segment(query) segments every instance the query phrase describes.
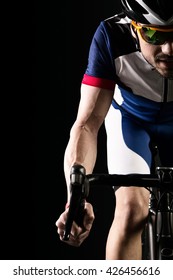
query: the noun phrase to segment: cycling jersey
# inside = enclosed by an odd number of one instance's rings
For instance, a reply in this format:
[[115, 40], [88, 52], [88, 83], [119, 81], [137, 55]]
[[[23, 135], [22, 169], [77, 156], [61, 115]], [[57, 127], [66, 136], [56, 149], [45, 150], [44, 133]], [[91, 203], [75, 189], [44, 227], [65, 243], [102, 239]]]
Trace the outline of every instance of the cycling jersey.
[[[89, 85], [107, 89], [114, 90], [114, 97], [112, 104], [105, 121], [107, 134], [108, 158], [109, 172], [116, 173], [118, 168], [119, 173], [136, 172], [149, 172], [151, 165], [151, 154], [150, 145], [151, 139], [156, 141], [159, 146], [164, 164], [173, 165], [173, 153], [168, 151], [168, 141], [172, 148], [173, 139], [173, 80], [164, 78], [155, 68], [146, 61], [139, 49], [136, 41], [131, 34], [130, 24], [130, 20], [121, 14], [109, 18], [101, 22], [96, 31], [93, 37], [90, 48], [87, 68], [83, 77], [82, 83]], [[124, 144], [120, 149], [120, 142]], [[164, 156], [165, 152], [170, 155]], [[134, 161], [135, 156], [139, 159]], [[140, 126], [141, 132], [138, 134]], [[138, 141], [133, 138], [138, 137]], [[162, 139], [161, 144], [158, 139]], [[126, 147], [128, 151], [124, 152]], [[117, 129], [118, 133], [114, 130]], [[138, 160], [142, 163], [139, 164]]]

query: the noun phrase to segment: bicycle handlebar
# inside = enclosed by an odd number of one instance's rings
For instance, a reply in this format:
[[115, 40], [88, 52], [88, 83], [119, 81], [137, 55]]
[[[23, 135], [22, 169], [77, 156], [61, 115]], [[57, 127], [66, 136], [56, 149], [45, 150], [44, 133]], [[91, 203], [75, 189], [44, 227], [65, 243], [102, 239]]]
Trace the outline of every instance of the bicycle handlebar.
[[71, 231], [71, 227], [74, 220], [80, 226], [82, 226], [84, 213], [84, 207], [85, 201], [89, 194], [89, 190], [92, 185], [96, 186], [99, 185], [119, 186], [123, 186], [150, 187], [154, 187], [165, 188], [170, 191], [173, 186], [173, 167], [156, 167], [156, 174], [128, 174], [124, 175], [118, 174], [86, 174], [85, 168], [80, 165], [75, 165], [71, 167], [70, 180], [70, 190], [71, 194], [69, 210], [65, 227], [64, 235], [63, 240], [68, 240]]
[[86, 172], [84, 167], [80, 165], [75, 165], [71, 168], [70, 177], [70, 190], [71, 196], [70, 201], [69, 210], [66, 223], [65, 225], [65, 229], [64, 233], [63, 240], [68, 240], [71, 231], [71, 227], [74, 220], [79, 226], [82, 226], [83, 222], [84, 211], [85, 201], [89, 194], [89, 186], [88, 181], [86, 177]]

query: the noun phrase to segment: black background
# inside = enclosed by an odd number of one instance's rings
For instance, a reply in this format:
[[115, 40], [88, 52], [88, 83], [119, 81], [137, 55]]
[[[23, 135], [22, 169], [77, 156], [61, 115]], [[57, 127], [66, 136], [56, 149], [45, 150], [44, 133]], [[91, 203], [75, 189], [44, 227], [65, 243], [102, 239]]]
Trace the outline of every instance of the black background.
[[[20, 153], [25, 156], [19, 167], [20, 178], [10, 209], [10, 232], [8, 231], [8, 238], [0, 241], [5, 244], [5, 249], [1, 251], [2, 259], [104, 259], [107, 234], [113, 217], [114, 199], [112, 190], [105, 187], [98, 191], [93, 189], [88, 199], [94, 204], [96, 218], [90, 235], [80, 248], [74, 248], [61, 242], [56, 231], [55, 223], [64, 208], [66, 201], [66, 188], [63, 170], [63, 162], [64, 152], [69, 136], [70, 129], [75, 119], [80, 95], [80, 83], [87, 64], [87, 59], [89, 47], [94, 32], [101, 20], [107, 17], [112, 16], [119, 11], [119, 1], [89, 1], [82, 3], [63, 1], [59, 6], [58, 1], [47, 6], [41, 6], [35, 1], [33, 6], [32, 23], [32, 38], [31, 42], [32, 48], [32, 88], [28, 100], [28, 106], [26, 133], [19, 145]], [[105, 132], [103, 126], [100, 132], [97, 163], [95, 168], [96, 172], [106, 172]]]

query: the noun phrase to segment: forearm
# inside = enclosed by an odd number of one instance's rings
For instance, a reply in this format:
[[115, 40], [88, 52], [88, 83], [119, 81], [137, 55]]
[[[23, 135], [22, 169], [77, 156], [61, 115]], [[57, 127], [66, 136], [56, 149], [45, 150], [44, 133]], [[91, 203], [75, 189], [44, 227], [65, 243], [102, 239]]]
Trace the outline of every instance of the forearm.
[[70, 138], [65, 152], [64, 161], [64, 169], [67, 186], [68, 196], [68, 201], [69, 199], [69, 187], [70, 171], [71, 167], [75, 164], [79, 164], [84, 166], [86, 170], [86, 173], [91, 173], [93, 170], [96, 161], [97, 151], [97, 134], [92, 131], [86, 126], [84, 126], [80, 127], [75, 124], [74, 124], [71, 130], [70, 134]]

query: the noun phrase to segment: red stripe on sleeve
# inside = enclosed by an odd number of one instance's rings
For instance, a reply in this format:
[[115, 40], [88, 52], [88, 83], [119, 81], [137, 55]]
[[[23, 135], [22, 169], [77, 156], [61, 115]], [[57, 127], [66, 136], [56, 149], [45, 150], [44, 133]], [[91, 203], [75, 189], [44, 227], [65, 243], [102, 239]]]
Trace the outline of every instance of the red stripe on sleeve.
[[82, 84], [90, 85], [93, 86], [106, 89], [110, 90], [114, 90], [115, 85], [115, 81], [101, 78], [99, 78], [87, 75], [88, 74], [84, 74], [82, 81]]

